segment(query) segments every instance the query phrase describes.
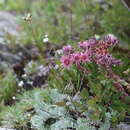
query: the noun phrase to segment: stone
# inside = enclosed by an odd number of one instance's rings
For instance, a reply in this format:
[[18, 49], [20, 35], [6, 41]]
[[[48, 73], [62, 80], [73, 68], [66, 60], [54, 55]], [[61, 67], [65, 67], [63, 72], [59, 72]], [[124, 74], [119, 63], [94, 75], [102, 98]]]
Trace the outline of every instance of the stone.
[[0, 61], [2, 61], [6, 62], [10, 64], [13, 64], [21, 61], [21, 58], [17, 55], [11, 53], [5, 52], [1, 52], [0, 50]]
[[117, 127], [117, 129], [115, 130], [130, 130], [130, 125], [124, 123], [120, 123]]
[[18, 31], [18, 27], [19, 27], [17, 23], [16, 25], [16, 17], [11, 14], [7, 12], [1, 11], [0, 14], [0, 37], [6, 35], [4, 34], [8, 33], [12, 35], [17, 36], [19, 35]]

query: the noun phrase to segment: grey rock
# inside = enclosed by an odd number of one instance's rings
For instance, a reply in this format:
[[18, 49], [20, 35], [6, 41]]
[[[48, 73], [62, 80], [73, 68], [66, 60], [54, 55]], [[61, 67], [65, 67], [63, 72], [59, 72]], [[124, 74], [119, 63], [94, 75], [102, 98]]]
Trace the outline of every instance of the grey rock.
[[14, 45], [16, 46], [11, 46], [7, 44], [0, 44], [0, 66], [2, 62], [7, 63], [5, 64], [11, 65], [17, 63], [24, 62], [28, 61], [32, 59], [37, 59], [37, 58], [39, 55], [39, 51], [37, 47], [32, 45], [33, 46], [28, 47], [22, 46], [18, 44]]
[[8, 33], [15, 36], [18, 36], [19, 34], [17, 30], [18, 26], [16, 23], [16, 17], [11, 14], [7, 12], [1, 11], [0, 14], [0, 36], [4, 36], [6, 32], [7, 33]]
[[46, 66], [46, 67], [42, 65], [38, 67], [37, 70], [37, 75], [40, 76], [47, 76], [49, 74], [50, 70], [48, 66]]
[[130, 125], [124, 123], [120, 123], [117, 127], [116, 129], [111, 129], [114, 130], [130, 130]]
[[20, 62], [21, 58], [18, 56], [14, 54], [6, 52], [1, 52], [0, 50], [0, 60], [3, 61], [4, 61], [8, 63], [13, 64], [19, 62]]

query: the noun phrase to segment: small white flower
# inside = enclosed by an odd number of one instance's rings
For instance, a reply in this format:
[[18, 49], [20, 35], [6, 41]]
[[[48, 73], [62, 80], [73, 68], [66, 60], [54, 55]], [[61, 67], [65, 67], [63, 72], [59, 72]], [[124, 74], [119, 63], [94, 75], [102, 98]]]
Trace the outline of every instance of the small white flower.
[[68, 102], [67, 101], [66, 106], [69, 106], [73, 103], [69, 102]]
[[28, 64], [29, 67], [31, 68], [33, 64], [33, 61], [30, 61]]
[[59, 67], [60, 66], [56, 64], [54, 67], [54, 68], [56, 71]]
[[42, 66], [41, 64], [38, 68], [39, 70], [44, 68], [43, 64]]
[[60, 49], [56, 51], [56, 54], [61, 55], [63, 54], [63, 50], [61, 49]]
[[30, 113], [26, 115], [29, 117], [32, 115]]
[[48, 38], [48, 35], [46, 33], [45, 38]]
[[14, 100], [17, 98], [14, 96], [11, 98]]
[[43, 40], [44, 43], [48, 42], [49, 40], [46, 36]]
[[49, 41], [48, 35], [46, 34], [43, 39], [43, 43], [45, 43]]
[[22, 77], [25, 78], [27, 77], [27, 74], [23, 74]]
[[96, 34], [95, 33], [95, 37], [97, 40], [100, 39], [100, 36]]
[[22, 82], [21, 80], [18, 85], [18, 86], [22, 87], [24, 84], [23, 80]]
[[31, 81], [27, 81], [28, 84], [33, 85], [33, 82]]

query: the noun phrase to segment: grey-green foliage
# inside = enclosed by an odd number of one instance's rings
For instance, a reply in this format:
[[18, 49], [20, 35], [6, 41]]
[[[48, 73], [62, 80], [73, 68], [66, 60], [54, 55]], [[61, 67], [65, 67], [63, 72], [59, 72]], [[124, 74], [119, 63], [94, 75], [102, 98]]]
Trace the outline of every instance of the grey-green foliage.
[[109, 130], [111, 126], [110, 119], [111, 121], [112, 114], [108, 112], [107, 114], [106, 112], [106, 117], [104, 122], [102, 122], [98, 120], [96, 121], [97, 120], [93, 121], [95, 120], [90, 120], [87, 116], [86, 119], [82, 118], [78, 118], [77, 123], [77, 128], [76, 126], [77, 130], [96, 130], [98, 129], [94, 126], [98, 126], [101, 127], [97, 130]]
[[79, 118], [77, 121], [77, 130], [96, 130], [96, 128], [89, 123], [91, 122], [87, 119], [85, 119]]
[[[16, 100], [18, 100], [19, 101], [15, 103], [15, 105], [7, 107], [0, 113], [0, 124], [1, 126], [5, 126], [9, 128], [15, 128], [19, 130], [27, 130], [31, 128], [37, 130], [65, 130], [68, 128], [76, 128], [76, 130], [96, 130], [95, 123], [97, 125], [96, 126], [100, 126], [100, 130], [108, 130], [111, 125], [110, 123], [111, 117], [116, 114], [114, 112], [110, 113], [106, 113], [106, 118], [103, 123], [99, 120], [91, 120], [88, 115], [89, 115], [87, 111], [83, 113], [82, 112], [83, 117], [79, 116], [76, 116], [77, 120], [75, 119], [73, 114], [70, 114], [70, 111], [75, 110], [74, 103], [73, 105], [72, 100], [74, 99], [65, 94], [61, 94], [57, 89], [42, 89], [38, 88], [31, 91], [25, 92], [21, 95], [16, 96]], [[80, 108], [75, 109], [78, 111], [80, 111]]]
[[[49, 102], [46, 102], [43, 98], [43, 93], [41, 92], [35, 94], [35, 105], [34, 105], [36, 113], [31, 119], [31, 121], [32, 127], [36, 129], [37, 130], [61, 130], [61, 129], [65, 130], [68, 128], [76, 128], [76, 130], [96, 130], [96, 127], [92, 124], [96, 124], [101, 127], [100, 128], [99, 130], [107, 130], [109, 129], [111, 125], [110, 126], [111, 115], [110, 113], [106, 113], [106, 117], [105, 122], [102, 123], [101, 121], [94, 121], [90, 120], [86, 113], [83, 114], [87, 117], [85, 118], [78, 117], [78, 119], [76, 120], [69, 114], [68, 109], [64, 106], [54, 105], [59, 102], [64, 102], [66, 98], [66, 101], [70, 102], [72, 101], [69, 101], [68, 95], [60, 94], [57, 89], [51, 89], [53, 90], [49, 90], [49, 94], [46, 90], [46, 95], [48, 96]], [[71, 105], [73, 106], [72, 103]]]
[[54, 105], [59, 102], [63, 102], [66, 97], [66, 95], [63, 95], [59, 93], [58, 92], [56, 89], [54, 89], [52, 90], [48, 93], [46, 93], [46, 94], [51, 97], [49, 98], [51, 99], [47, 100], [51, 102], [45, 102], [41, 97], [44, 96], [42, 93], [40, 97], [40, 94], [36, 93], [35, 98], [35, 103], [36, 101], [35, 107], [36, 115], [33, 116], [31, 120], [32, 124], [33, 127], [39, 130], [44, 130], [44, 129], [46, 130], [51, 129], [56, 130], [69, 127], [73, 127], [73, 119], [71, 119], [71, 118], [67, 116], [67, 112], [65, 108], [66, 107], [61, 107], [57, 105]]

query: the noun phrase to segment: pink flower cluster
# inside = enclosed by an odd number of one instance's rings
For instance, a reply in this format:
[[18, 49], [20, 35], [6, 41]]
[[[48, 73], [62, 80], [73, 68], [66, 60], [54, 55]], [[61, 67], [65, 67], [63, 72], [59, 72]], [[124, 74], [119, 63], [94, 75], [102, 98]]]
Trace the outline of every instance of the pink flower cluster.
[[112, 35], [108, 35], [102, 40], [98, 40], [94, 38], [92, 38], [88, 40], [80, 42], [79, 43], [78, 47], [75, 49], [70, 45], [64, 46], [63, 49], [64, 54], [61, 58], [61, 62], [64, 67], [69, 67], [74, 64], [78, 65], [82, 63], [93, 62], [98, 63], [96, 64], [101, 65], [108, 68], [117, 65], [121, 63], [122, 62], [112, 57], [109, 52], [109, 47], [110, 47], [118, 43], [118, 41], [116, 37]]
[[75, 50], [72, 50], [72, 49], [68, 51], [67, 46], [66, 46], [62, 48], [66, 48], [67, 51], [64, 52], [64, 56], [61, 57], [61, 61], [63, 66], [65, 67], [69, 67], [73, 64], [77, 64], [84, 63], [89, 61], [89, 56], [87, 52], [79, 52], [81, 51], [72, 52]]

